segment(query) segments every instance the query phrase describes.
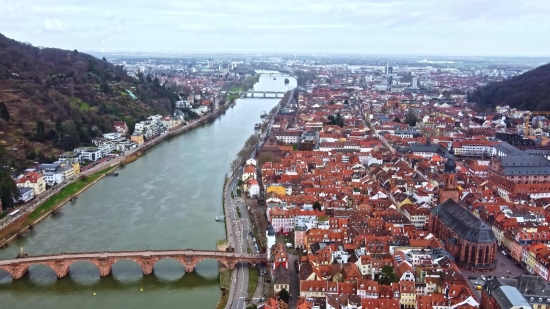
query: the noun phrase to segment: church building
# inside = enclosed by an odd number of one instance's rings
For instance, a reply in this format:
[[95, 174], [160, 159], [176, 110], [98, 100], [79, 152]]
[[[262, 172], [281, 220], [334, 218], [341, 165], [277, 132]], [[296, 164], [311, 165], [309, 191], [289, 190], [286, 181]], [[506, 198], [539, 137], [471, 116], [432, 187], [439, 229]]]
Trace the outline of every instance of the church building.
[[456, 182], [455, 176], [456, 164], [453, 157], [454, 152], [451, 148], [449, 152], [449, 156], [445, 164], [445, 181], [444, 185], [439, 192], [439, 205], [430, 210], [430, 217], [428, 230], [444, 244], [445, 248], [453, 257], [460, 267], [472, 270], [485, 271], [492, 270], [496, 265], [496, 258], [497, 250], [496, 238], [490, 226], [475, 216], [464, 207], [459, 204], [459, 193]]

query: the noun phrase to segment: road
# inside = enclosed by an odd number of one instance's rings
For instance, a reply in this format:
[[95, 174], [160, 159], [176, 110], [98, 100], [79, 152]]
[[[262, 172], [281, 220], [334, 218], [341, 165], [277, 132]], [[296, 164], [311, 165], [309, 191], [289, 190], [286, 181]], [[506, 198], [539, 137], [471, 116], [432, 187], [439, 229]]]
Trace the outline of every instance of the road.
[[[249, 249], [254, 254], [258, 253], [253, 246], [250, 246], [250, 238], [249, 234], [252, 230], [251, 225], [246, 206], [241, 197], [238, 197], [236, 192], [238, 181], [241, 177], [243, 168], [241, 167], [235, 174], [224, 193], [226, 206], [225, 209], [226, 222], [229, 245], [234, 248], [236, 253], [248, 253]], [[230, 290], [230, 294], [226, 308], [245, 308], [247, 305], [246, 301], [248, 296], [248, 263], [238, 263], [235, 267], [232, 274], [232, 284]]]
[[[226, 223], [229, 244], [238, 252], [246, 253], [249, 247], [252, 253], [258, 253], [253, 244], [252, 238], [249, 234], [253, 229], [244, 200], [240, 197], [238, 197], [236, 192], [238, 181], [241, 178], [244, 167], [240, 167], [234, 174], [224, 194], [224, 198], [226, 205], [225, 209]], [[248, 263], [238, 263], [233, 271], [229, 297], [226, 308], [237, 309], [241, 309], [246, 308], [247, 304], [248, 290]], [[268, 125], [262, 134], [259, 142], [248, 158], [255, 158], [257, 150], [263, 145], [274, 121], [274, 117], [270, 117]], [[256, 293], [251, 301], [257, 303], [260, 296]], [[291, 94], [288, 99], [287, 104], [292, 98]], [[232, 191], [235, 198], [231, 196]]]

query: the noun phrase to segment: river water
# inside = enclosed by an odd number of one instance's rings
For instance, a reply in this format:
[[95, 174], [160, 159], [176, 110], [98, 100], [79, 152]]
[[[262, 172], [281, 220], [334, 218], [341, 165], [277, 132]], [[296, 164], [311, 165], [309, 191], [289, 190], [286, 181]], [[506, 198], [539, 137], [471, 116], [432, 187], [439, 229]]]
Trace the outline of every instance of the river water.
[[[64, 206], [58, 215], [49, 217], [24, 236], [0, 251], [0, 259], [14, 259], [22, 246], [29, 255], [71, 252], [193, 248], [212, 250], [216, 248], [216, 240], [225, 238], [225, 225], [214, 221], [215, 217], [223, 214], [222, 201], [222, 186], [230, 164], [246, 140], [254, 131], [254, 124], [260, 122], [260, 112], [271, 110], [281, 99], [248, 98], [238, 100], [237, 105], [216, 120], [166, 141], [151, 150], [136, 161], [119, 170], [120, 176], [105, 178], [80, 195], [77, 201]], [[207, 260], [198, 264], [193, 273], [185, 274], [181, 264], [173, 260], [161, 260], [154, 266], [154, 274], [143, 277], [140, 266], [128, 260], [114, 263], [111, 276], [101, 278], [98, 269], [90, 263], [80, 262], [73, 264], [67, 277], [58, 280], [53, 270], [41, 265], [31, 267], [24, 278], [13, 281], [8, 273], [0, 270], [0, 308], [54, 308], [58, 309], [135, 308], [214, 308], [221, 296], [216, 261]], [[296, 87], [296, 80], [291, 77], [288, 85], [284, 85], [284, 77], [263, 75], [253, 89], [259, 91], [284, 91]]]

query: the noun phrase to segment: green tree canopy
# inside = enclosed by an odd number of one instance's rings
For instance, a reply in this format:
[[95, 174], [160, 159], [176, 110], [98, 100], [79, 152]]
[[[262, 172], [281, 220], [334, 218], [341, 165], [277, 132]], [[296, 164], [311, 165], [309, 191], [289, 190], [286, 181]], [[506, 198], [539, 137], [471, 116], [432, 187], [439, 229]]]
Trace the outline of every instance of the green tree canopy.
[[19, 195], [17, 187], [15, 182], [11, 176], [9, 170], [11, 161], [4, 148], [0, 146], [0, 197], [2, 204], [2, 209], [6, 209], [13, 206], [13, 199], [18, 199], [20, 195]]
[[386, 266], [383, 266], [379, 273], [379, 276], [378, 283], [384, 285], [391, 285], [392, 282], [397, 282], [397, 277], [392, 266], [388, 265], [384, 265]]
[[286, 289], [282, 289], [279, 293], [279, 298], [284, 301], [284, 302], [288, 304], [290, 299], [290, 295], [288, 291]]
[[414, 127], [418, 121], [418, 117], [414, 114], [412, 112], [408, 112], [406, 116], [404, 122], [405, 123], [410, 125], [408, 126], [410, 126]]
[[322, 210], [322, 206], [320, 202], [319, 201], [315, 201], [313, 204], [313, 209], [316, 210], [320, 211]]

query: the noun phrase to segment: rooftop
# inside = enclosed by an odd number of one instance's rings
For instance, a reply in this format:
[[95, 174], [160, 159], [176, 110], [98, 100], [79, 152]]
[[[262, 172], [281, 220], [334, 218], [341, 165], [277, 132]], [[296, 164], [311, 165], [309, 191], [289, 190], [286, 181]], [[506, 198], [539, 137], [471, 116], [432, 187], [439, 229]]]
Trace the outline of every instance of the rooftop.
[[431, 212], [440, 219], [443, 223], [451, 228], [457, 235], [466, 240], [478, 243], [492, 243], [496, 239], [491, 227], [475, 216], [466, 209], [453, 200], [449, 199], [443, 203], [433, 208]]

